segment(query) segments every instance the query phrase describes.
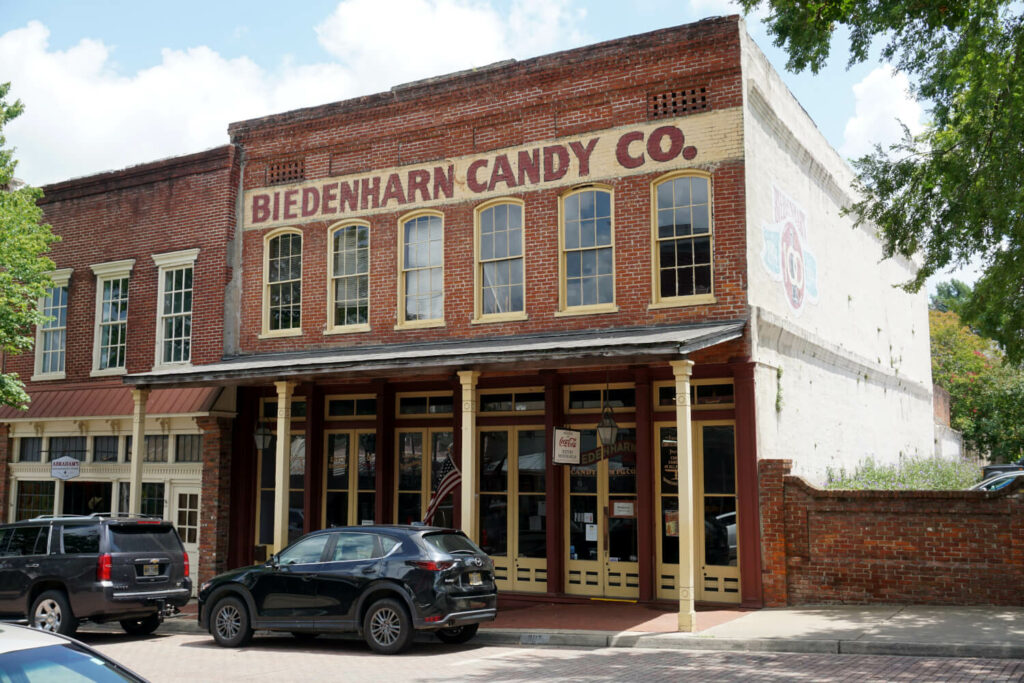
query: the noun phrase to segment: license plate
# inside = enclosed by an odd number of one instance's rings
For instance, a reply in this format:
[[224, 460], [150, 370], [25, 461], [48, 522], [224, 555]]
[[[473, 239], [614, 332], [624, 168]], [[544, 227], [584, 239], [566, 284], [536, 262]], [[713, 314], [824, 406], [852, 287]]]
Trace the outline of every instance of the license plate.
[[475, 586], [482, 585], [482, 580], [480, 572], [469, 572], [469, 585]]
[[143, 566], [143, 576], [150, 577], [159, 575], [159, 563], [151, 563]]

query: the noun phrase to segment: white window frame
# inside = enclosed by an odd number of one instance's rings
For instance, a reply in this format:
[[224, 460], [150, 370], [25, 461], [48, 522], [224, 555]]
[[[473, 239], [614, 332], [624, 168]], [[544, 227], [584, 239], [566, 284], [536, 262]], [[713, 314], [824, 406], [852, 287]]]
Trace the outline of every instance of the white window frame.
[[[302, 336], [303, 307], [304, 272], [307, 259], [302, 258], [306, 245], [305, 235], [302, 230], [294, 227], [285, 227], [270, 231], [263, 238], [262, 275], [262, 330], [259, 339], [269, 338]], [[301, 241], [300, 252], [300, 297], [299, 310], [300, 326], [296, 327], [274, 330], [270, 329], [270, 308], [271, 304], [270, 291], [272, 284], [279, 284], [283, 281], [273, 283], [269, 282], [270, 248], [271, 240], [288, 234], [298, 235]]]
[[100, 369], [100, 362], [102, 335], [101, 330], [103, 294], [103, 285], [106, 281], [126, 278], [130, 279], [135, 259], [126, 259], [117, 261], [91, 265], [90, 267], [96, 278], [96, 295], [94, 329], [93, 362], [91, 376], [109, 376], [126, 374], [127, 358], [127, 321], [125, 322], [126, 328], [125, 344], [126, 348], [125, 366]]
[[192, 306], [188, 314], [191, 319], [194, 314], [195, 306], [195, 265], [200, 249], [196, 248], [168, 253], [153, 255], [152, 258], [158, 270], [158, 292], [156, 310], [156, 327], [154, 357], [154, 368], [165, 367], [191, 367], [191, 330], [189, 335], [190, 347], [188, 361], [166, 362], [163, 357], [164, 330], [163, 321], [163, 313], [165, 292], [165, 272], [186, 268], [192, 269]]
[[[609, 185], [597, 183], [573, 187], [559, 196], [558, 201], [559, 228], [558, 232], [559, 308], [554, 314], [555, 317], [617, 313], [619, 310], [617, 302], [617, 288], [615, 195], [614, 188]], [[612, 300], [609, 302], [585, 305], [568, 305], [567, 288], [567, 255], [573, 252], [603, 249], [610, 248], [612, 257]], [[603, 192], [609, 195], [610, 229], [610, 243], [606, 245], [597, 245], [593, 247], [566, 249], [566, 227], [567, 219], [565, 206], [570, 197], [585, 192]]]
[[[328, 241], [327, 246], [328, 270], [327, 287], [327, 327], [324, 332], [325, 335], [365, 332], [370, 330], [369, 318], [371, 305], [370, 288], [370, 262], [372, 255], [371, 247], [372, 235], [370, 224], [365, 221], [346, 221], [333, 225], [327, 232]], [[347, 277], [358, 277], [361, 275], [367, 277], [367, 323], [349, 324], [339, 323], [336, 319], [336, 280]], [[351, 228], [367, 230], [367, 270], [365, 274], [352, 274], [340, 275], [335, 272], [335, 260], [334, 239], [336, 234]]]
[[[474, 315], [471, 324], [528, 320], [526, 309], [526, 266], [525, 203], [521, 199], [504, 197], [486, 202], [476, 207], [474, 214]], [[483, 272], [487, 264], [512, 261], [517, 259], [522, 262], [523, 280], [521, 284], [523, 296], [523, 310], [484, 314], [484, 281]], [[518, 256], [509, 256], [484, 258], [482, 254], [482, 220], [484, 213], [502, 205], [518, 207], [521, 221], [520, 230], [520, 252]]]
[[[69, 283], [73, 269], [69, 268], [49, 272], [54, 289], [65, 288], [67, 292], [65, 311], [65, 328], [50, 328], [44, 329], [44, 324], [36, 325], [36, 334], [34, 368], [34, 373], [29, 381], [62, 380], [66, 378], [67, 360], [67, 314], [70, 309], [70, 290]], [[64, 370], [56, 372], [43, 372], [43, 342], [45, 333], [57, 331], [61, 329], [65, 330], [64, 347], [62, 351], [64, 358]], [[39, 301], [39, 310], [43, 311], [47, 296]]]
[[[403, 215], [398, 221], [398, 305], [396, 330], [409, 329], [419, 329], [446, 326], [445, 317], [445, 287], [444, 283], [445, 273], [445, 216], [442, 212], [435, 210], [420, 210]], [[406, 303], [407, 277], [409, 272], [415, 272], [406, 268], [405, 258], [405, 227], [407, 223], [425, 217], [437, 217], [441, 223], [441, 261], [439, 265], [432, 265], [425, 268], [420, 267], [415, 270], [439, 268], [441, 277], [441, 309], [439, 318], [416, 320], [407, 320], [406, 315]]]

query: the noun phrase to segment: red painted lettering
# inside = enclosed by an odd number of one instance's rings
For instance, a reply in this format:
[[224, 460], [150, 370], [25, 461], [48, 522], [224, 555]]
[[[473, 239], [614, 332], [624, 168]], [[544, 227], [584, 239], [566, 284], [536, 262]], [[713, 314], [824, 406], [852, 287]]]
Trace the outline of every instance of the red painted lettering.
[[540, 149], [527, 150], [518, 152], [518, 185], [522, 186], [527, 178], [531, 184], [536, 184], [540, 182]]
[[317, 188], [304, 188], [302, 192], [301, 213], [302, 217], [307, 217], [315, 215], [319, 211], [320, 205], [320, 195]]
[[593, 138], [587, 142], [585, 148], [580, 142], [574, 141], [569, 143], [569, 147], [577, 157], [579, 164], [579, 176], [589, 176], [589, 158], [595, 147], [599, 138]]
[[361, 206], [364, 210], [368, 208], [368, 204], [372, 201], [372, 208], [379, 208], [380, 204], [379, 198], [380, 186], [380, 177], [371, 178], [365, 178], [361, 179], [361, 187], [362, 199]]
[[486, 167], [488, 162], [484, 159], [478, 159], [471, 163], [467, 171], [467, 184], [470, 190], [477, 193], [483, 192], [487, 190], [486, 184], [480, 182], [477, 178], [477, 171], [481, 168]]
[[282, 217], [285, 220], [290, 220], [298, 217], [297, 216], [292, 210], [297, 206], [299, 190], [297, 189], [284, 191], [284, 205]]
[[454, 193], [454, 165], [449, 165], [446, 170], [440, 167], [434, 167], [434, 176], [433, 191], [434, 199], [439, 199], [442, 194], [447, 198], [452, 198]]
[[347, 181], [342, 181], [339, 183], [340, 193], [339, 211], [346, 212], [346, 206], [348, 211], [353, 212], [358, 211], [359, 186], [358, 181], [352, 181], [351, 184]]
[[569, 165], [569, 154], [563, 146], [559, 145], [543, 147], [544, 171], [544, 181], [547, 182], [560, 179], [566, 175]]
[[273, 195], [273, 202], [272, 219], [276, 222], [279, 218], [279, 203], [280, 193], [276, 191]]
[[383, 198], [381, 203], [385, 206], [388, 204], [389, 200], [393, 199], [399, 204], [405, 204], [406, 200], [403, 187], [400, 179], [397, 173], [392, 173], [388, 178], [385, 189]]
[[428, 171], [424, 170], [413, 170], [408, 173], [408, 178], [407, 182], [408, 188], [408, 201], [412, 202], [416, 201], [416, 194], [419, 190], [422, 201], [430, 201], [429, 189], [428, 186], [430, 179], [430, 175]]
[[644, 164], [645, 160], [643, 154], [637, 157], [630, 156], [629, 145], [634, 142], [643, 140], [644, 134], [638, 131], [624, 133], [619, 139], [616, 146], [616, 159], [621, 166], [628, 169], [636, 168]]
[[[679, 156], [683, 149], [684, 143], [684, 135], [679, 129], [673, 126], [663, 126], [654, 130], [649, 137], [646, 145], [649, 156], [655, 161], [664, 162], [670, 161]], [[665, 148], [662, 141], [668, 137], [668, 147]]]
[[333, 202], [338, 198], [338, 186], [335, 184], [324, 184], [321, 190], [322, 206], [322, 213], [326, 215], [338, 213], [338, 209], [333, 206]]
[[488, 189], [493, 191], [499, 182], [504, 182], [509, 188], [516, 187], [515, 176], [508, 159], [506, 155], [502, 154], [495, 158], [495, 163], [489, 184]]
[[263, 222], [269, 219], [270, 215], [270, 196], [266, 194], [260, 194], [252, 196], [251, 222], [254, 224]]

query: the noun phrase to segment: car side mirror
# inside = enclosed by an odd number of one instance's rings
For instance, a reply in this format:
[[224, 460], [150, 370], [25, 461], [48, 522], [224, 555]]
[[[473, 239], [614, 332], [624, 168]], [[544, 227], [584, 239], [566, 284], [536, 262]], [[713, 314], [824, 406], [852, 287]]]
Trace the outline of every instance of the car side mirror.
[[272, 554], [267, 563], [267, 565], [273, 568], [279, 568], [279, 558], [276, 553]]

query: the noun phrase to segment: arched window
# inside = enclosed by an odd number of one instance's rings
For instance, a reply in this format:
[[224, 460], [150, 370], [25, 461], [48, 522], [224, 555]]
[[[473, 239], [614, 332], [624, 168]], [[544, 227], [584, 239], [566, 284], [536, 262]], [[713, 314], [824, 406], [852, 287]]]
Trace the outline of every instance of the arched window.
[[361, 224], [352, 224], [339, 227], [331, 233], [330, 248], [331, 258], [330, 327], [338, 331], [357, 328], [364, 329], [369, 323], [368, 313], [369, 295], [369, 226]]
[[655, 273], [654, 294], [656, 302], [674, 303], [688, 303], [687, 298], [712, 295], [712, 240], [710, 179], [701, 175], [681, 175], [662, 180], [655, 185], [655, 216], [654, 233]]
[[485, 205], [477, 210], [478, 247], [477, 256], [477, 286], [476, 307], [477, 319], [521, 317], [525, 311], [524, 286], [523, 231], [523, 208], [520, 202], [500, 201]]
[[444, 312], [443, 251], [443, 219], [439, 213], [424, 213], [402, 220], [401, 225], [401, 244], [400, 323], [443, 323]]
[[612, 201], [612, 193], [604, 189], [590, 187], [567, 195], [562, 201], [562, 240], [563, 310], [595, 308], [599, 310], [613, 307], [615, 302], [614, 281], [614, 251]]
[[301, 326], [302, 235], [295, 231], [274, 234], [267, 239], [265, 250], [265, 296], [266, 332], [299, 331]]

